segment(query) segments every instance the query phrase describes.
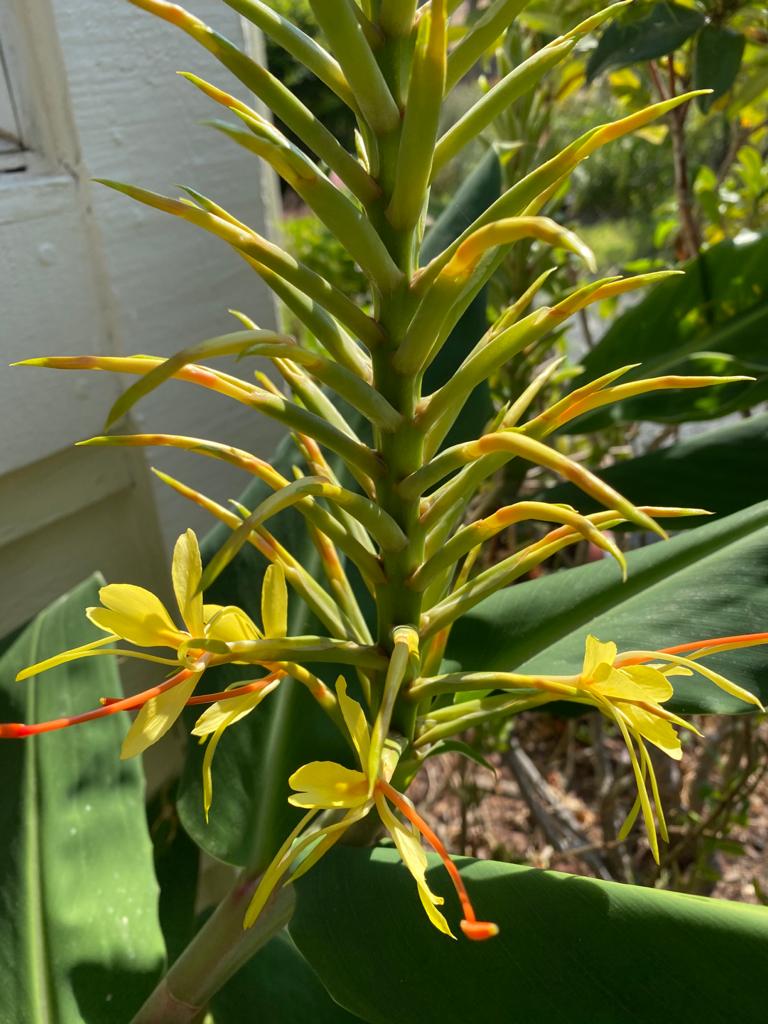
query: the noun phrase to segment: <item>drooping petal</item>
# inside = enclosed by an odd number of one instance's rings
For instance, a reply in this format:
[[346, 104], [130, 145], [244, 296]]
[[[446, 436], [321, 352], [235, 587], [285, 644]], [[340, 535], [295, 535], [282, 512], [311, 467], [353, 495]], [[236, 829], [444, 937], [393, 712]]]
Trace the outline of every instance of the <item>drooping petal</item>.
[[618, 725], [628, 751], [636, 783], [640, 805], [642, 811], [651, 850], [655, 862], [659, 865], [659, 850], [655, 822], [646, 786], [644, 773], [639, 763], [627, 723], [621, 710], [610, 705], [606, 705], [609, 715]]
[[359, 703], [348, 696], [346, 682], [343, 676], [339, 676], [336, 685], [337, 695], [340, 709], [362, 768], [366, 768], [368, 761], [370, 746], [370, 729], [363, 709]]
[[126, 759], [137, 755], [153, 744], [169, 730], [179, 716], [203, 673], [193, 673], [180, 684], [149, 700], [141, 708], [126, 736], [121, 749], [121, 759]]
[[203, 636], [203, 594], [198, 590], [202, 574], [202, 565], [200, 552], [196, 535], [191, 529], [187, 529], [178, 539], [174, 548], [172, 567], [172, 577], [174, 591], [182, 619], [191, 635], [197, 637]]
[[437, 908], [444, 904], [444, 899], [431, 891], [426, 880], [427, 857], [416, 831], [412, 827], [404, 825], [390, 809], [383, 795], [376, 794], [376, 805], [383, 823], [392, 838], [404, 864], [416, 882], [420, 899], [430, 921], [438, 930], [451, 937], [455, 938], [445, 917]]
[[665, 753], [674, 760], [680, 760], [682, 756], [681, 741], [672, 724], [668, 721], [658, 717], [647, 710], [630, 704], [621, 703], [617, 706], [632, 729]]
[[[253, 710], [261, 701], [279, 685], [281, 679], [275, 679], [266, 684], [263, 689], [227, 700], [218, 701], [210, 706], [198, 719], [192, 731], [193, 735], [203, 737], [215, 732], [225, 721], [229, 726], [240, 720]], [[238, 686], [245, 685], [242, 681]]]
[[289, 797], [289, 802], [297, 807], [329, 809], [333, 808], [356, 807], [367, 801], [369, 789], [368, 778], [364, 773], [347, 768], [334, 762], [323, 761], [310, 763], [298, 769], [289, 779], [289, 785], [297, 792]]
[[586, 638], [584, 659], [582, 673], [584, 679], [588, 680], [594, 678], [599, 666], [604, 665], [612, 666], [617, 653], [617, 648], [614, 642], [603, 643], [590, 634]]
[[175, 648], [187, 637], [176, 627], [163, 604], [155, 595], [143, 588], [129, 584], [111, 584], [100, 589], [99, 594], [103, 607], [86, 609], [86, 614], [90, 621], [99, 628], [137, 645], [143, 647], [165, 646]]

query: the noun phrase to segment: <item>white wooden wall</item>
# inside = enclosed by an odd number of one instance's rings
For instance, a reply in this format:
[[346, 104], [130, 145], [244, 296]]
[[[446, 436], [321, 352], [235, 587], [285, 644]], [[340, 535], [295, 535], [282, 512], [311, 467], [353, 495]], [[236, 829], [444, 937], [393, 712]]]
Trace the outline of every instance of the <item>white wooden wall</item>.
[[[24, 171], [0, 174], [0, 517], [0, 569], [4, 583], [0, 611], [0, 636], [24, 621], [56, 595], [97, 568], [112, 580], [164, 586], [169, 546], [187, 524], [204, 533], [208, 517], [156, 482], [148, 471], [148, 461], [222, 501], [239, 493], [245, 482], [232, 468], [182, 452], [72, 449], [73, 441], [101, 432], [104, 417], [121, 384], [107, 375], [4, 368], [13, 360], [49, 353], [169, 353], [236, 327], [226, 309], [241, 308], [265, 327], [274, 324], [274, 306], [258, 279], [223, 243], [163, 214], [147, 210], [89, 181], [93, 177], [115, 178], [176, 195], [175, 183], [191, 184], [263, 231], [269, 229], [274, 184], [250, 155], [195, 122], [217, 114], [206, 99], [173, 72], [187, 69], [241, 94], [228, 73], [186, 36], [121, 0], [0, 0], [0, 36], [21, 110], [27, 152]], [[224, 399], [172, 381], [138, 406], [133, 427], [226, 440], [264, 455], [272, 449], [280, 430]], [[190, 0], [190, 7], [231, 39], [243, 41], [239, 17], [215, 0]]]

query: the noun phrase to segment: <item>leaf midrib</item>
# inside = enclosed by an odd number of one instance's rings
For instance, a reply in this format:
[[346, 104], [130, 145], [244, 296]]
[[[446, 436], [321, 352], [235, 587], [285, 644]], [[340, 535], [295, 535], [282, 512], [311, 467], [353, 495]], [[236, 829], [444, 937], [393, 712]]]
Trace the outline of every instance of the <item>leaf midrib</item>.
[[[40, 832], [40, 792], [39, 737], [29, 737], [21, 742], [25, 742], [25, 779], [23, 800], [24, 832], [24, 888], [26, 925], [25, 944], [28, 950], [27, 962], [29, 978], [30, 1008], [34, 1024], [55, 1024], [55, 987], [50, 968], [50, 954], [47, 923], [44, 911], [44, 876], [41, 851], [42, 847]], [[33, 664], [38, 661], [39, 640], [48, 614], [41, 614], [33, 625], [29, 663]], [[36, 721], [37, 679], [24, 683], [27, 688], [27, 713], [29, 722]]]

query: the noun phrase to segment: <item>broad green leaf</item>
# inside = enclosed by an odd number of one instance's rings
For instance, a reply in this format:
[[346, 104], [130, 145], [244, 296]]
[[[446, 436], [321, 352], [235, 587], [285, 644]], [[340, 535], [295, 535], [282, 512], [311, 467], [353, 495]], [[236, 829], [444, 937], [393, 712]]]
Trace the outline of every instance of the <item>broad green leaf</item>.
[[658, 58], [671, 53], [683, 44], [705, 24], [704, 16], [696, 10], [673, 3], [657, 3], [646, 16], [611, 23], [602, 36], [587, 65], [587, 80], [591, 81], [605, 71], [618, 69], [640, 62]]
[[[634, 503], [707, 509], [717, 516], [728, 515], [768, 498], [768, 474], [756, 471], [756, 467], [768, 465], [768, 412], [725, 426], [721, 426], [657, 451], [616, 463], [600, 472], [600, 477]], [[539, 496], [548, 501], [575, 505], [582, 512], [595, 512], [601, 507], [571, 484], [565, 483], [549, 489]], [[696, 527], [707, 521], [702, 517], [687, 517], [675, 521], [674, 530]]]
[[622, 365], [639, 362], [640, 366], [623, 377], [622, 381], [689, 372], [707, 372], [719, 364], [724, 372], [747, 372], [756, 377], [756, 382], [717, 387], [709, 397], [698, 389], [644, 396], [610, 406], [573, 422], [564, 430], [573, 433], [597, 429], [608, 424], [652, 418], [669, 422], [709, 418], [752, 406], [764, 399], [768, 385], [768, 358], [765, 341], [768, 324], [768, 235], [750, 234], [739, 240], [721, 242], [684, 266], [685, 275], [666, 280], [616, 320], [595, 347], [582, 360], [584, 372], [572, 385], [576, 387]]
[[[449, 940], [428, 924], [411, 878], [394, 851], [341, 848], [324, 858], [300, 883], [296, 915], [290, 925], [291, 936], [336, 1000], [370, 1024], [464, 1024], [468, 1021], [588, 1024], [653, 1024], [680, 1020], [713, 1024], [761, 1020], [766, 1010], [762, 977], [768, 952], [768, 909], [487, 861], [458, 861], [479, 916], [499, 923], [500, 936], [483, 943]], [[443, 867], [434, 867], [428, 874], [429, 886], [447, 898], [445, 911], [450, 921], [460, 915]]]
[[[501, 187], [501, 171], [498, 156], [491, 147], [457, 192], [452, 201], [435, 223], [425, 239], [422, 247], [421, 262], [425, 264], [445, 249], [478, 217], [498, 198]], [[437, 388], [449, 379], [488, 327], [487, 307], [487, 289], [483, 288], [467, 309], [425, 376], [425, 394]], [[492, 414], [493, 409], [487, 384], [481, 384], [473, 392], [444, 442], [443, 447], [476, 437]]]
[[[447, 654], [447, 670], [519, 670], [523, 672], [573, 673], [580, 670], [588, 632], [605, 641], [615, 641], [621, 649], [655, 649], [709, 638], [764, 631], [768, 622], [768, 501], [628, 555], [628, 581], [623, 585], [615, 566], [604, 560], [509, 587], [480, 604], [454, 626]], [[752, 710], [706, 681], [672, 677], [676, 693], [666, 706], [680, 713], [743, 713]], [[768, 701], [768, 647], [757, 647], [710, 657], [705, 663]]]
[[330, 996], [317, 976], [286, 933], [281, 933], [256, 954], [215, 996], [211, 1005], [215, 1024], [243, 1024], [262, 1021], [266, 1024], [312, 1024], [353, 1024], [360, 1019], [339, 1006]]
[[715, 101], [725, 94], [732, 87], [740, 69], [746, 41], [744, 35], [729, 28], [713, 24], [707, 24], [698, 35], [695, 46], [693, 69], [693, 88], [698, 89], [709, 88], [713, 90], [711, 94], [698, 96], [698, 103], [702, 111], [706, 113]]
[[[127, 1024], [152, 987], [162, 965], [164, 950], [157, 909], [157, 890], [146, 823], [143, 782], [138, 761], [119, 761], [120, 746], [127, 730], [127, 716], [116, 715], [91, 724], [21, 740], [0, 740], [0, 770], [4, 790], [0, 815], [0, 1020], [15, 1024]], [[99, 696], [120, 694], [120, 683], [113, 658], [97, 658], [72, 662], [22, 683], [14, 682], [18, 670], [70, 647], [87, 643], [101, 635], [85, 618], [85, 607], [97, 604], [100, 579], [92, 578], [55, 602], [4, 647], [0, 661], [0, 721], [33, 722], [70, 715], [98, 706]]]

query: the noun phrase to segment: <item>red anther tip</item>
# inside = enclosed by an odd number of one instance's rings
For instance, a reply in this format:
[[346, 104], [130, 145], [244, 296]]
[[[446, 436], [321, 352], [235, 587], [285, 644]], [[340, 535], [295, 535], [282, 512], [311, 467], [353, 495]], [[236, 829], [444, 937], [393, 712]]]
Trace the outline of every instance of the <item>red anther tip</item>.
[[28, 729], [26, 725], [21, 723], [5, 723], [0, 725], [0, 738], [19, 738], [27, 734]]
[[499, 926], [493, 922], [461, 920], [460, 924], [461, 930], [467, 938], [473, 941], [484, 941], [499, 935]]

